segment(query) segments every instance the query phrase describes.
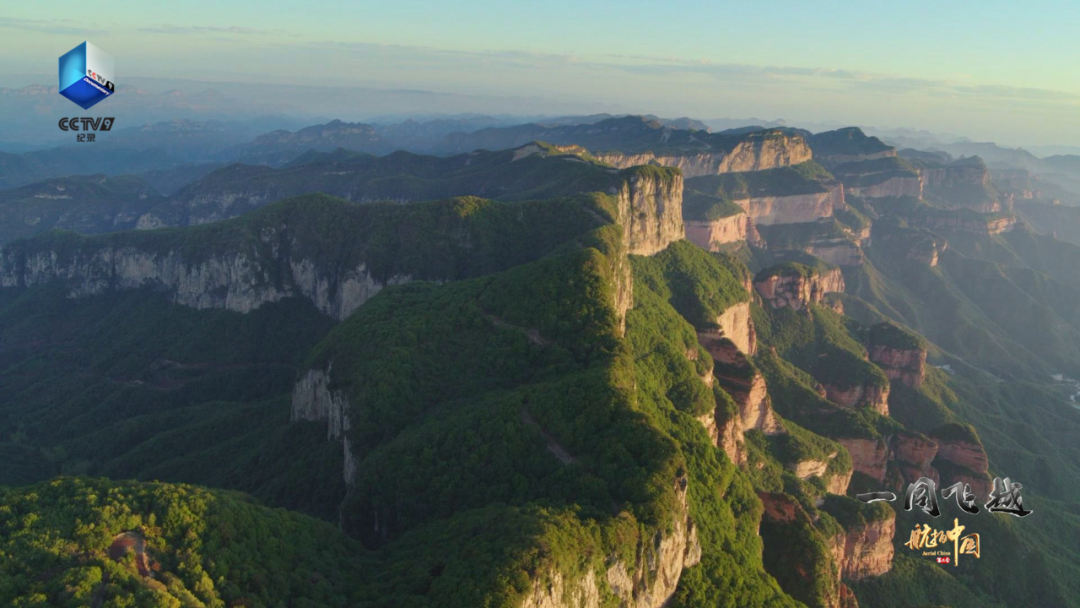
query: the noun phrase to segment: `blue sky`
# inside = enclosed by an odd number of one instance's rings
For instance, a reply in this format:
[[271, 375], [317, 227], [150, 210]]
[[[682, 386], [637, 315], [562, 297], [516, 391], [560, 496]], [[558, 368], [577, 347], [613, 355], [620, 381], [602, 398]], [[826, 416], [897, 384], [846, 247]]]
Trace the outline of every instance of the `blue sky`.
[[818, 2], [556, 1], [352, 2], [261, 0], [91, 3], [46, 0], [32, 3], [5, 2], [0, 11], [0, 86], [20, 75], [52, 74], [57, 55], [86, 38], [116, 57], [118, 83], [125, 75], [214, 80], [414, 88], [491, 95], [541, 96], [552, 100], [612, 104], [632, 110], [705, 118], [750, 116], [924, 128], [1017, 144], [1080, 144], [1080, 6], [1075, 2]]

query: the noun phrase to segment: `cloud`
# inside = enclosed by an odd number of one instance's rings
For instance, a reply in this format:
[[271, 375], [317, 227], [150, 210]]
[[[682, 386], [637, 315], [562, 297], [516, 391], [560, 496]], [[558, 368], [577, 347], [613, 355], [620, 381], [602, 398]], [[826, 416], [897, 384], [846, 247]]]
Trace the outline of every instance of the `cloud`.
[[0, 17], [0, 28], [17, 29], [41, 33], [48, 33], [69, 35], [73, 34], [81, 36], [91, 29], [96, 32], [102, 32], [95, 24], [80, 25], [76, 22], [68, 19], [60, 20], [41, 20]]
[[204, 26], [182, 26], [170, 24], [160, 24], [156, 26], [138, 28], [138, 31], [147, 33], [168, 34], [224, 34], [247, 35], [280, 35], [285, 33], [284, 30], [269, 30], [254, 28], [234, 26], [226, 27]]

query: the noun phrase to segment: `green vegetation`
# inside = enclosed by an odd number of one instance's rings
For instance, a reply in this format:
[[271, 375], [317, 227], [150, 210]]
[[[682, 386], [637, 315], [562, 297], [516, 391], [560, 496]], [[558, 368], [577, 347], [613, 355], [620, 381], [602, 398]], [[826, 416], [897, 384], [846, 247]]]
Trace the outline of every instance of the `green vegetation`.
[[54, 229], [72, 230], [84, 233], [99, 233], [133, 228], [140, 215], [164, 199], [140, 178], [130, 176], [110, 177], [98, 174], [50, 179], [13, 189], [0, 191], [0, 245], [16, 239], [30, 236]]
[[[0, 550], [6, 558], [0, 562], [0, 603], [9, 606], [84, 606], [91, 605], [157, 607], [250, 605], [275, 605], [285, 598], [297, 606], [356, 606], [357, 583], [373, 560], [354, 542], [326, 523], [286, 511], [257, 506], [240, 495], [181, 485], [120, 482], [92, 479], [62, 478], [16, 490], [0, 489]], [[144, 542], [149, 569], [140, 575], [133, 548], [121, 559], [110, 559], [109, 550], [115, 536], [130, 530]]]
[[741, 207], [725, 197], [706, 194], [686, 187], [683, 194], [683, 216], [685, 221], [714, 221], [746, 212]]
[[860, 129], [856, 127], [850, 127], [816, 134], [808, 139], [815, 156], [825, 157], [832, 156], [869, 155], [888, 151], [893, 149], [876, 137], [868, 136]]
[[853, 236], [846, 227], [835, 218], [829, 218], [812, 222], [806, 222], [787, 224], [778, 224], [758, 226], [758, 230], [769, 245], [770, 249], [787, 250], [803, 250], [809, 245], [822, 242], [833, 241], [839, 242], [844, 241], [855, 242]]
[[683, 239], [672, 244], [667, 249], [649, 258], [634, 257], [635, 272], [650, 289], [668, 302], [685, 318], [699, 329], [716, 328], [716, 318], [734, 304], [748, 301], [750, 295], [743, 286], [746, 271], [738, 269], [730, 258], [721, 254], [711, 254]]
[[873, 346], [881, 345], [900, 350], [921, 350], [926, 349], [926, 342], [922, 337], [895, 324], [888, 322], [881, 322], [870, 327], [867, 333], [867, 343]]
[[760, 171], [733, 173], [726, 173], [697, 177], [686, 180], [686, 188], [707, 195], [729, 201], [750, 198], [770, 196], [787, 196], [828, 192], [827, 186], [833, 183], [832, 175], [817, 163], [812, 160], [801, 164]]
[[910, 160], [897, 157], [885, 157], [877, 159], [848, 163], [832, 168], [832, 173], [848, 188], [862, 188], [883, 183], [894, 178], [919, 178], [918, 168], [914, 166]]

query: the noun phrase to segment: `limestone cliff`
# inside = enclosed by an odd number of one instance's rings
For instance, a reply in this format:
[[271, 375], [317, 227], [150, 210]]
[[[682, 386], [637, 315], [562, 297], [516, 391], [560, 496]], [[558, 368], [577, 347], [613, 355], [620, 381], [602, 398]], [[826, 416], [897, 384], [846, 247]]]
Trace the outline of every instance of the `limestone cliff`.
[[887, 178], [880, 182], [861, 185], [848, 184], [847, 191], [850, 195], [869, 198], [904, 197], [922, 198], [923, 192], [923, 183], [919, 176], [899, 176]]
[[846, 208], [843, 185], [838, 182], [824, 184], [826, 190], [823, 192], [785, 196], [759, 196], [733, 200], [735, 204], [739, 205], [757, 225], [766, 225], [814, 222], [820, 219], [833, 216], [834, 211]]
[[325, 421], [327, 425], [327, 440], [340, 440], [343, 447], [343, 469], [344, 481], [347, 485], [352, 482], [355, 472], [355, 464], [346, 433], [350, 429], [349, 410], [349, 401], [342, 391], [330, 389], [330, 370], [308, 370], [295, 384], [292, 395], [291, 421]]
[[890, 452], [889, 444], [885, 438], [870, 439], [866, 438], [839, 438], [835, 440], [845, 447], [851, 456], [854, 470], [880, 481], [884, 481]]
[[920, 170], [924, 186], [924, 193], [928, 196], [932, 196], [954, 207], [968, 208], [981, 213], [991, 213], [1003, 211], [1008, 207], [1008, 197], [1003, 201], [992, 184], [988, 168], [980, 159], [974, 157], [943, 165], [929, 164]]
[[1017, 217], [1013, 215], [1000, 216], [996, 215], [965, 215], [927, 214], [916, 219], [915, 222], [920, 225], [935, 230], [962, 232], [985, 236], [992, 236], [1015, 229], [1017, 225]]
[[34, 286], [56, 281], [66, 282], [71, 297], [94, 295], [110, 289], [132, 289], [148, 287], [167, 293], [175, 303], [200, 309], [221, 308], [246, 313], [266, 303], [289, 297], [306, 297], [325, 313], [339, 319], [346, 317], [365, 301], [386, 286], [410, 281], [411, 276], [395, 275], [385, 280], [374, 278], [363, 263], [351, 268], [323, 269], [307, 258], [293, 259], [289, 253], [287, 229], [262, 233], [263, 243], [279, 251], [278, 258], [258, 258], [243, 251], [227, 251], [191, 259], [180, 249], [164, 250], [115, 245], [111, 242], [96, 248], [64, 253], [51, 249], [24, 251], [9, 248], [0, 252], [0, 286]]
[[751, 245], [762, 248], [765, 244], [761, 238], [752, 219], [746, 213], [738, 213], [733, 215], [713, 220], [685, 220], [685, 226], [686, 238], [696, 245], [709, 251], [719, 251], [722, 245], [744, 241]]
[[850, 408], [867, 407], [883, 415], [888, 416], [888, 397], [890, 388], [887, 384], [883, 386], [869, 382], [843, 386], [832, 384], [823, 384], [826, 391], [826, 398], [843, 407]]
[[594, 153], [598, 160], [619, 168], [653, 164], [679, 168], [686, 178], [735, 172], [756, 171], [794, 165], [811, 160], [812, 152], [802, 137], [796, 134], [770, 137], [754, 138], [739, 142], [730, 150], [717, 149], [705, 152], [643, 152], [639, 153], [605, 152]]
[[908, 431], [897, 431], [892, 438], [892, 454], [891, 459], [895, 465], [904, 484], [912, 483], [920, 478], [926, 477], [939, 482], [939, 475], [932, 465], [938, 451], [938, 444], [933, 440], [919, 433]]
[[595, 572], [591, 570], [573, 580], [557, 570], [552, 569], [532, 576], [531, 590], [521, 605], [524, 608], [601, 608], [601, 585], [606, 584], [620, 606], [636, 608], [659, 608], [667, 603], [675, 592], [683, 570], [700, 562], [702, 549], [695, 525], [688, 515], [686, 478], [679, 478], [678, 483], [678, 512], [670, 530], [656, 532], [653, 536], [640, 542], [633, 564], [627, 564], [615, 556], [609, 556], [603, 582], [599, 584]]
[[750, 302], [741, 302], [728, 307], [723, 313], [716, 318], [716, 323], [719, 328], [720, 336], [729, 340], [745, 355], [753, 356], [756, 352], [757, 345], [756, 340], [756, 332], [751, 315], [751, 307]]
[[891, 382], [900, 382], [912, 388], [920, 388], [925, 378], [925, 367], [927, 352], [926, 347], [910, 348], [902, 348], [892, 344], [884, 343], [872, 343], [868, 345], [869, 359], [882, 369]]
[[851, 581], [856, 581], [871, 577], [884, 575], [891, 570], [895, 550], [893, 544], [895, 532], [895, 512], [890, 510], [885, 519], [866, 522], [858, 525], [850, 524], [843, 534], [838, 536], [832, 543], [832, 550], [842, 578]]
[[683, 177], [675, 173], [651, 171], [644, 168], [632, 174], [614, 193], [618, 210], [618, 220], [623, 226], [625, 243], [629, 253], [640, 255], [651, 255], [663, 250], [671, 243], [685, 237], [682, 213]]
[[931, 433], [931, 438], [938, 442], [938, 450], [933, 464], [939, 473], [942, 488], [958, 482], [970, 484], [973, 492], [979, 499], [984, 500], [988, 497], [992, 486], [988, 472], [988, 462], [986, 454], [977, 437], [960, 435], [952, 431], [957, 425], [947, 425]]
[[[644, 539], [639, 543], [634, 564], [628, 565], [613, 557], [609, 559], [610, 565], [606, 572], [607, 583], [621, 606], [640, 608], [659, 608], [669, 601], [676, 589], [683, 570], [700, 562], [702, 549], [695, 524], [688, 515], [687, 497], [688, 481], [684, 476], [676, 480], [678, 510], [669, 531], [656, 531], [652, 538]], [[577, 604], [558, 604], [562, 606], [574, 606]]]
[[754, 287], [765, 303], [775, 309], [786, 307], [796, 310], [804, 310], [810, 303], [821, 303], [826, 293], [844, 292], [844, 278], [839, 268], [833, 268], [822, 271], [797, 264], [785, 264], [764, 270], [754, 279]]

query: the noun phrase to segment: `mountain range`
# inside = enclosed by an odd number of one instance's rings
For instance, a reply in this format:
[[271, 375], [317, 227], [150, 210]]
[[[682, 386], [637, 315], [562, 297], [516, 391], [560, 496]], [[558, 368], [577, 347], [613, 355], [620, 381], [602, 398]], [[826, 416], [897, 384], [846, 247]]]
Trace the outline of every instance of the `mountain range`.
[[[1080, 367], [1080, 246], [1055, 236], [1036, 209], [1076, 210], [1035, 195], [1040, 178], [1027, 168], [1000, 169], [992, 158], [898, 149], [853, 127], [816, 133], [781, 125], [710, 132], [697, 123], [630, 116], [575, 123], [529, 124], [439, 135], [442, 156], [397, 150], [376, 127], [341, 122], [261, 135], [228, 153], [251, 162], [191, 167], [190, 179], [156, 173], [168, 194], [130, 175], [58, 176], [0, 191], [0, 341], [0, 497], [0, 602], [140, 605], [539, 606], [770, 606], [1076, 605], [1080, 415], [1075, 404]], [[863, 504], [855, 494], [887, 490], [899, 496], [917, 479], [969, 486], [982, 506], [995, 476], [1020, 480], [1031, 517], [965, 512], [950, 498], [939, 521], [898, 501]], [[941, 567], [905, 545], [915, 527], [955, 519], [982, 536], [982, 556]], [[1043, 159], [1065, 174], [1070, 161]]]

